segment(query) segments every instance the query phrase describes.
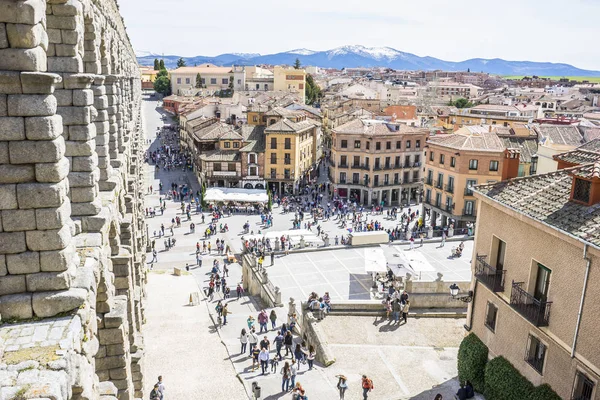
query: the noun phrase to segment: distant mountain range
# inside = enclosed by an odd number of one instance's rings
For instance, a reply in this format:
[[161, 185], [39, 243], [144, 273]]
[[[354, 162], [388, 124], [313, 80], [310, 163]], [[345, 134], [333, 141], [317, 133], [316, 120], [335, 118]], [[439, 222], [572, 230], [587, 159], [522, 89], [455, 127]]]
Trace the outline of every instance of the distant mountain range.
[[[522, 61], [508, 61], [501, 59], [484, 59], [478, 58], [457, 62], [446, 61], [431, 57], [422, 57], [409, 53], [402, 52], [389, 47], [367, 47], [356, 45], [354, 46], [344, 46], [325, 51], [315, 51], [307, 49], [297, 49], [274, 54], [262, 55], [255, 53], [227, 53], [212, 57], [204, 56], [184, 57], [188, 66], [205, 63], [210, 63], [221, 66], [226, 65], [256, 65], [265, 64], [280, 65], [284, 64], [292, 65], [297, 57], [304, 66], [316, 66], [326, 68], [387, 67], [399, 70], [433, 70], [485, 72], [492, 74], [503, 75], [574, 76], [600, 77], [600, 71], [583, 70], [568, 64], [558, 63]], [[163, 58], [167, 68], [176, 68], [176, 63], [180, 56], [174, 55], [162, 56], [146, 52], [138, 53], [138, 61], [140, 65], [153, 65], [154, 58]]]

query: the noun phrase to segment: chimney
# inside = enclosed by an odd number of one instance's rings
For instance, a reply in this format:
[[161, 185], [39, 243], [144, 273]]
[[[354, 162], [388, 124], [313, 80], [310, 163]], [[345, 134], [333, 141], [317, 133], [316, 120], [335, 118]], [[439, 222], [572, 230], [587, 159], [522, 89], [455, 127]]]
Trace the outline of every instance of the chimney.
[[518, 176], [519, 167], [520, 159], [520, 150], [513, 148], [509, 148], [504, 150], [504, 157], [502, 165], [502, 180], [512, 179]]
[[575, 170], [570, 174], [573, 178], [570, 199], [573, 202], [588, 206], [593, 206], [600, 203], [600, 162], [597, 162], [592, 165], [585, 166]]

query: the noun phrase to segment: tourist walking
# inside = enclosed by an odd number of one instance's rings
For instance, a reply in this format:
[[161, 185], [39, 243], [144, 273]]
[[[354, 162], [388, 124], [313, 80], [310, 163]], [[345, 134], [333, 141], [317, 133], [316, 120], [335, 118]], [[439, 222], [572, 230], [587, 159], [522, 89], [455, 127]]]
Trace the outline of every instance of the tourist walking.
[[399, 323], [399, 317], [402, 310], [402, 307], [399, 300], [397, 299], [396, 298], [393, 302], [393, 313], [394, 321], [395, 323]]
[[250, 315], [247, 320], [248, 329], [250, 330], [253, 326], [255, 322], [255, 318]]
[[277, 335], [274, 340], [274, 342], [276, 346], [276, 356], [279, 357], [279, 360], [282, 360], [281, 350], [282, 350], [284, 340], [284, 336], [282, 334], [280, 330], [279, 332], [278, 330]]
[[404, 305], [403, 304], [402, 313], [402, 317], [405, 325], [407, 322], [407, 317], [409, 310], [410, 303], [407, 299]]
[[290, 371], [291, 381], [290, 383], [291, 387], [294, 387], [297, 374], [297, 365], [296, 360], [293, 360], [293, 358], [290, 367]]
[[258, 337], [254, 331], [250, 330], [250, 331], [248, 334], [248, 342], [250, 345], [250, 354], [252, 354], [253, 348], [256, 347], [256, 346], [258, 342]]
[[313, 369], [313, 365], [316, 354], [315, 349], [313, 345], [310, 345], [307, 357], [308, 367], [309, 365], [309, 370], [311, 370]]
[[440, 247], [444, 247], [446, 240], [446, 234], [443, 230], [442, 235], [441, 243]]
[[343, 375], [335, 375], [338, 379], [337, 388], [339, 391], [339, 398], [340, 400], [344, 400], [345, 392], [346, 391], [348, 387], [347, 382], [347, 377]]
[[158, 376], [158, 381], [155, 386], [158, 386], [159, 396], [160, 399], [163, 400], [164, 398], [165, 391], [165, 387], [163, 382], [163, 378], [162, 375], [160, 376]]
[[261, 310], [258, 316], [258, 320], [260, 327], [259, 333], [262, 333], [264, 328], [265, 333], [266, 332], [268, 332], [267, 324], [268, 318], [265, 309]]
[[291, 375], [291, 371], [289, 363], [287, 360], [281, 370], [282, 380], [282, 392], [287, 392], [289, 389]]
[[269, 352], [267, 348], [263, 348], [260, 352], [258, 357], [261, 365], [262, 375], [266, 375], [265, 374], [268, 369], [269, 356]]
[[270, 312], [270, 314], [269, 318], [271, 322], [272, 329], [275, 329], [276, 325], [277, 315], [274, 309]]
[[226, 325], [227, 323], [227, 315], [231, 314], [231, 313], [228, 309], [228, 304], [225, 304], [223, 307], [222, 311], [223, 321], [223, 325]]
[[240, 335], [241, 350], [240, 354], [244, 354], [246, 350], [248, 341], [248, 335], [245, 328], [243, 328]]
[[374, 387], [372, 380], [370, 379], [365, 375], [363, 375], [362, 378], [363, 398], [363, 400], [367, 400], [368, 398], [368, 394]]
[[290, 354], [291, 354], [293, 358], [292, 344], [293, 346], [293, 339], [292, 332], [289, 330], [288, 329], [284, 338], [284, 344], [286, 352], [285, 356], [287, 357], [289, 353]]

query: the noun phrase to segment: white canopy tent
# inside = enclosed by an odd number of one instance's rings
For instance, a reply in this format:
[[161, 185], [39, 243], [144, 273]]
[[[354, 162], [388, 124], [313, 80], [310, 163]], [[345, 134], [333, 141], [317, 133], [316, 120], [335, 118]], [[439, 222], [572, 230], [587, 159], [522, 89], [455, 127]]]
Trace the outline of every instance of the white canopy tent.
[[207, 188], [203, 199], [208, 202], [230, 202], [253, 203], [268, 203], [268, 195], [266, 190], [260, 189], [227, 188], [216, 187]]
[[410, 255], [404, 253], [411, 253], [410, 251], [406, 252], [396, 246], [385, 244], [386, 245], [381, 244], [380, 247], [386, 261], [387, 265], [391, 270], [395, 276], [402, 277], [409, 273], [415, 277], [415, 271], [411, 264], [410, 259]]
[[374, 247], [376, 248], [364, 248], [365, 270], [366, 273], [387, 273], [386, 263], [384, 252], [381, 248]]

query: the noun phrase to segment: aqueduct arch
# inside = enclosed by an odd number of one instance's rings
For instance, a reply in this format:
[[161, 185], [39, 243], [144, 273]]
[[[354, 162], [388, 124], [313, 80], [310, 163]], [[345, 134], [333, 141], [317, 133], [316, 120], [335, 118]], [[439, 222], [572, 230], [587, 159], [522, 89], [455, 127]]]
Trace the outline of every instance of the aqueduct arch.
[[0, 187], [0, 314], [3, 320], [16, 320], [0, 327], [0, 364], [15, 365], [2, 376], [0, 389], [7, 399], [18, 394], [37, 393], [39, 398], [74, 399], [131, 399], [143, 397], [142, 377], [143, 345], [142, 337], [146, 236], [142, 212], [143, 172], [143, 135], [140, 111], [141, 85], [137, 62], [115, 0], [0, 0]]

